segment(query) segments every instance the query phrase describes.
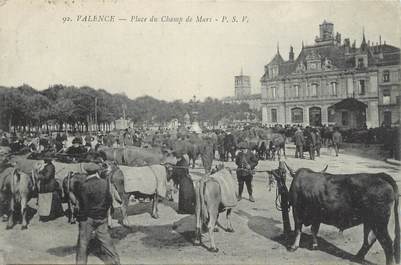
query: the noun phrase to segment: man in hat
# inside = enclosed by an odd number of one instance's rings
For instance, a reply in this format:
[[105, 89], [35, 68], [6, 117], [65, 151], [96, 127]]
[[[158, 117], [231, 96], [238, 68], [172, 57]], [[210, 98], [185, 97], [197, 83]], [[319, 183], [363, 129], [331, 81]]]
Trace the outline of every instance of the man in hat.
[[305, 141], [304, 139], [304, 135], [300, 127], [298, 127], [294, 135], [294, 140], [296, 147], [295, 158], [299, 158], [303, 159], [304, 158], [303, 153], [303, 146]]
[[242, 200], [242, 194], [244, 186], [244, 182], [246, 184], [249, 196], [249, 200], [252, 202], [256, 202], [253, 196], [252, 184], [253, 176], [252, 171], [256, 166], [258, 164], [258, 160], [256, 156], [248, 148], [247, 144], [243, 142], [237, 147], [241, 150], [237, 155], [235, 162], [238, 167], [237, 170], [237, 178], [239, 186], [239, 195], [238, 200]]
[[102, 168], [97, 164], [93, 163], [89, 163], [82, 166], [88, 175], [85, 181], [80, 188], [79, 197], [79, 202], [80, 208], [78, 217], [79, 225], [79, 231], [76, 255], [76, 264], [87, 264], [88, 250], [88, 246], [93, 234], [100, 244], [102, 249], [104, 252], [107, 264], [120, 264], [119, 256], [115, 249], [108, 230], [107, 219], [107, 214], [108, 210], [112, 205], [112, 197], [109, 184], [105, 179], [100, 178], [98, 172]]
[[40, 216], [40, 221], [48, 221], [53, 220], [64, 215], [64, 213], [61, 202], [61, 190], [58, 183], [55, 178], [55, 167], [52, 162], [52, 158], [46, 157], [44, 159], [44, 167], [37, 173], [38, 187], [38, 193], [44, 194], [45, 193], [52, 193], [51, 201], [51, 205], [50, 212], [48, 216]]
[[339, 127], [335, 127], [332, 137], [332, 139], [336, 155], [337, 157], [339, 153], [339, 149], [341, 142], [342, 144], [342, 136], [338, 128]]

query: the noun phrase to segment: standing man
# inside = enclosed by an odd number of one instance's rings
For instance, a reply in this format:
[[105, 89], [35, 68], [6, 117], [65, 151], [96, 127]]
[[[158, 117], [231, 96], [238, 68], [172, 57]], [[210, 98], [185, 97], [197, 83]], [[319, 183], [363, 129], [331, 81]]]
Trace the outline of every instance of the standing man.
[[315, 128], [315, 132], [314, 130], [316, 137], [316, 147], [315, 145], [316, 155], [318, 157], [320, 157], [320, 151], [322, 143], [321, 133], [319, 129], [317, 128]]
[[298, 127], [297, 130], [294, 135], [294, 140], [296, 147], [295, 158], [299, 158], [303, 159], [303, 149], [304, 141], [304, 136], [302, 131], [300, 127]]
[[342, 142], [342, 136], [340, 132], [339, 131], [338, 127], [335, 127], [332, 137], [332, 142], [333, 140], [334, 147], [336, 154], [337, 157], [339, 152], [339, 147]]
[[237, 178], [239, 186], [239, 194], [238, 201], [242, 200], [242, 194], [244, 186], [244, 182], [246, 184], [249, 196], [249, 201], [255, 202], [253, 195], [252, 183], [253, 177], [252, 170], [257, 166], [258, 162], [257, 158], [248, 148], [245, 143], [241, 143], [239, 146], [240, 151], [237, 156], [235, 161], [237, 166], [238, 166], [237, 171]]
[[107, 264], [120, 264], [118, 253], [116, 251], [108, 230], [107, 217], [108, 210], [112, 205], [112, 197], [110, 191], [109, 183], [104, 179], [100, 178], [98, 172], [101, 168], [98, 164], [90, 163], [83, 166], [88, 175], [85, 181], [80, 187], [79, 200], [79, 206], [80, 208], [78, 217], [79, 225], [79, 231], [76, 255], [76, 264], [87, 264], [88, 250], [88, 246], [93, 234], [100, 243], [102, 249], [105, 255]]
[[194, 188], [193, 183], [189, 174], [189, 164], [187, 160], [186, 160], [181, 152], [175, 152], [175, 156], [179, 159], [176, 164], [176, 167], [173, 168], [172, 175], [174, 185], [179, 187], [178, 202], [178, 214], [193, 214], [195, 209], [195, 192]]

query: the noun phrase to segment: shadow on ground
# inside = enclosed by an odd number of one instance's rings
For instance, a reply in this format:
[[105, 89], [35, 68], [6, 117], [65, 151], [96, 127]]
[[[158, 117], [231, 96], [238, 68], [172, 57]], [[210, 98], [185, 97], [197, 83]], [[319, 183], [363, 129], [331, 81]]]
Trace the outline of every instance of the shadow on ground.
[[[272, 218], [268, 218], [260, 216], [254, 216], [244, 211], [240, 210], [235, 212], [239, 215], [248, 218], [248, 227], [254, 232], [280, 244], [287, 248], [293, 243], [294, 236], [295, 235], [291, 234], [288, 239], [282, 232], [283, 231], [281, 227], [282, 222]], [[319, 247], [318, 251], [321, 251], [333, 256], [337, 257], [354, 262], [366, 265], [374, 265], [376, 264], [366, 261], [358, 262], [354, 260], [354, 255], [341, 249], [337, 247], [325, 240], [319, 237], [318, 242]], [[300, 244], [300, 248], [308, 249], [308, 250], [312, 251], [312, 236], [304, 233], [302, 233]]]

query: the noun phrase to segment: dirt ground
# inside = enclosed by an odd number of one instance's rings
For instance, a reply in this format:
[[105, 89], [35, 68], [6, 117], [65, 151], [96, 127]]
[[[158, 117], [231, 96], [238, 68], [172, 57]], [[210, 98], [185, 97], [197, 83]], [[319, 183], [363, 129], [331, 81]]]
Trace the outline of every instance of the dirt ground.
[[[129, 208], [131, 228], [124, 228], [115, 223], [110, 231], [123, 264], [275, 264], [355, 264], [351, 260], [362, 244], [362, 225], [340, 233], [335, 227], [322, 225], [319, 234], [319, 250], [311, 251], [310, 227], [304, 228], [300, 249], [293, 253], [287, 251], [286, 246], [292, 243], [292, 237], [288, 242], [282, 235], [282, 227], [281, 214], [275, 207], [276, 189], [268, 190], [265, 173], [257, 173], [254, 178], [254, 196], [257, 202], [253, 203], [248, 200], [246, 187], [243, 196], [245, 197], [233, 211], [232, 218], [235, 233], [228, 233], [221, 229], [215, 236], [219, 253], [208, 252], [205, 246], [193, 246], [195, 221], [194, 216], [176, 214], [177, 204], [172, 202], [164, 202], [159, 205], [160, 218], [156, 220], [151, 218], [150, 213], [151, 204], [146, 202], [134, 204]], [[75, 247], [77, 239], [78, 225], [70, 225], [64, 217], [48, 223], [40, 223], [36, 213], [30, 223], [28, 230], [21, 230], [21, 225], [16, 225], [13, 230], [5, 230], [6, 223], [0, 223], [0, 263], [27, 264], [70, 264], [75, 262]], [[314, 161], [294, 159], [294, 150], [290, 146], [286, 162], [293, 168], [306, 167], [316, 170], [322, 170], [327, 163], [329, 173], [386, 172], [400, 182], [400, 168], [381, 161], [345, 154], [335, 157], [334, 152], [323, 149], [321, 156]], [[385, 264], [385, 258], [381, 246], [376, 242], [366, 257], [365, 264]], [[261, 161], [256, 169], [277, 169], [278, 161]], [[96, 255], [90, 255], [88, 264], [103, 264]], [[393, 217], [389, 226], [390, 235], [394, 237]], [[203, 244], [210, 246], [208, 235], [203, 234]], [[225, 215], [221, 215], [219, 219], [222, 225], [225, 226]], [[32, 213], [36, 207], [36, 201], [31, 201]], [[235, 167], [231, 161], [227, 166]], [[288, 187], [292, 178], [288, 178]]]

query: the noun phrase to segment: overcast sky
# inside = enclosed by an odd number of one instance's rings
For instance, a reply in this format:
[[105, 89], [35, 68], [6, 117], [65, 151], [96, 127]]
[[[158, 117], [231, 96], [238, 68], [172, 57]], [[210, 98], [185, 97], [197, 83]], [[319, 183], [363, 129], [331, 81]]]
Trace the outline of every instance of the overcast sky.
[[[86, 85], [96, 88], [102, 88], [113, 93], [124, 93], [132, 98], [144, 95], [150, 95], [164, 100], [182, 99], [186, 101], [194, 95], [202, 99], [208, 96], [219, 98], [234, 95], [234, 77], [243, 68], [244, 74], [251, 75], [252, 93], [260, 93], [260, 78], [266, 65], [276, 52], [278, 42], [283, 59], [288, 59], [289, 46], [293, 45], [297, 57], [303, 40], [305, 44], [312, 44], [319, 30], [318, 26], [325, 19], [334, 23], [334, 30], [341, 33], [343, 39], [347, 37], [360, 43], [364, 26], [366, 38], [374, 42], [379, 41], [379, 34], [389, 44], [400, 47], [400, 2], [334, 1], [310, 2], [290, 1], [286, 2], [216, 1], [74, 1], [10, 1], [0, 0], [0, 23], [0, 85], [17, 86], [26, 83], [38, 89], [44, 89], [53, 84], [60, 84], [81, 86]], [[166, 16], [175, 17], [200, 16], [220, 19], [224, 16], [248, 17], [248, 23], [223, 23], [214, 21], [210, 23], [132, 23], [128, 21], [117, 21], [113, 23], [98, 23], [76, 22], [77, 15], [115, 15], [116, 19], [134, 16]], [[74, 22], [63, 23], [63, 17], [70, 17]]]

